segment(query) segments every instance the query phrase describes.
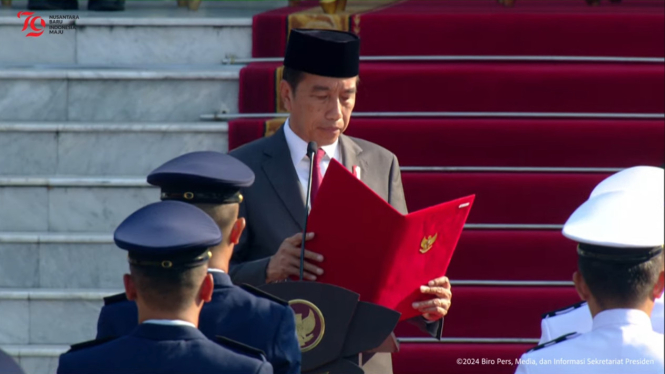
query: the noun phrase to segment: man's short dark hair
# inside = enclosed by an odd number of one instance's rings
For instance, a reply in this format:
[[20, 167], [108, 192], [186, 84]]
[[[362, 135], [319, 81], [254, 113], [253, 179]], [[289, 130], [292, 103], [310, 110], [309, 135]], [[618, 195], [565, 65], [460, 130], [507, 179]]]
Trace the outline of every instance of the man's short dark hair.
[[578, 260], [578, 268], [590, 291], [602, 307], [620, 307], [633, 308], [642, 304], [648, 297], [657, 281], [659, 275], [663, 268], [664, 255], [662, 253], [644, 262], [625, 263], [605, 261], [580, 256]]
[[282, 75], [282, 79], [287, 82], [293, 91], [294, 97], [296, 92], [298, 84], [304, 79], [304, 72], [299, 70], [290, 68], [285, 66]]
[[207, 273], [207, 264], [191, 268], [173, 269], [175, 268], [166, 269], [159, 267], [135, 266], [130, 264], [130, 272], [138, 293], [145, 303], [154, 308], [157, 308], [172, 312], [181, 311], [187, 309], [195, 302], [203, 279]]
[[225, 239], [229, 237], [234, 223], [237, 221], [239, 212], [239, 204], [194, 204], [211, 217], [217, 224]]

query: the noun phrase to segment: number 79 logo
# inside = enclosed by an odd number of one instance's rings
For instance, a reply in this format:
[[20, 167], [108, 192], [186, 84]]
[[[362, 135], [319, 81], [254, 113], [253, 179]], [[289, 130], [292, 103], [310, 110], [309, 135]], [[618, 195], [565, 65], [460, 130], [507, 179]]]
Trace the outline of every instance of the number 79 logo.
[[[23, 16], [28, 16], [25, 20], [23, 29], [20, 31], [26, 31], [29, 26], [32, 31], [27, 34], [26, 37], [38, 37], [42, 35], [46, 26], [45, 20], [38, 16], [33, 18], [34, 12], [21, 11], [17, 15], [17, 17], [20, 18]], [[40, 29], [37, 24], [38, 21], [40, 26], [41, 25]]]

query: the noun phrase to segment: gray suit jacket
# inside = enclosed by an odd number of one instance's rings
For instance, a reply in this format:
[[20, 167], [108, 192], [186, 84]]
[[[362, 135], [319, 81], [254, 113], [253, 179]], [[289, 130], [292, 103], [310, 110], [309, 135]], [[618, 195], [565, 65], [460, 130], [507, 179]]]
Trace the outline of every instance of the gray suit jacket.
[[[255, 184], [241, 192], [245, 198], [240, 209], [240, 215], [247, 220], [247, 227], [239, 243], [235, 248], [230, 273], [235, 284], [245, 283], [257, 286], [266, 283], [266, 269], [271, 256], [275, 254], [284, 239], [304, 230], [305, 200], [290, 154], [283, 130], [281, 127], [273, 136], [254, 141], [229, 153], [248, 165], [256, 175]], [[401, 174], [396, 156], [387, 150], [370, 142], [340, 135], [340, 151], [343, 163], [350, 171], [355, 164], [361, 168], [361, 180], [382, 197], [400, 212], [406, 215], [407, 209], [401, 179]]]
[[[266, 269], [272, 255], [276, 253], [284, 239], [304, 230], [305, 204], [305, 197], [302, 192], [282, 127], [273, 136], [260, 139], [234, 150], [230, 154], [243, 162], [253, 170], [256, 176], [254, 185], [241, 191], [245, 198], [240, 207], [240, 216], [247, 220], [247, 227], [239, 243], [235, 248], [231, 263], [230, 274], [235, 285], [245, 283], [258, 286], [266, 283]], [[407, 210], [398, 161], [394, 154], [382, 147], [364, 140], [341, 135], [339, 139], [343, 165], [350, 170], [355, 164], [361, 168], [361, 180], [402, 214], [407, 214]], [[443, 320], [436, 323], [425, 323], [424, 319], [418, 317], [410, 320], [424, 331], [437, 338], [441, 336]], [[377, 354], [373, 361], [379, 363], [377, 372], [384, 374], [392, 372], [386, 365], [390, 365], [390, 355]]]

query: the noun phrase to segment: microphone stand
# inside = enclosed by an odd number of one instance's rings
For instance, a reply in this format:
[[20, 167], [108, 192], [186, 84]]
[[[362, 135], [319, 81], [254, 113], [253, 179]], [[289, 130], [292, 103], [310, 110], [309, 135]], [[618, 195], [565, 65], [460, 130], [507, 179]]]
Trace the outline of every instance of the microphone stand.
[[309, 213], [310, 206], [311, 192], [313, 171], [314, 155], [317, 151], [318, 147], [316, 142], [309, 142], [307, 149], [307, 155], [310, 159], [308, 184], [307, 189], [305, 211], [304, 230], [303, 230], [301, 247], [300, 260], [299, 276], [299, 280], [302, 281], [304, 276], [304, 266], [305, 248], [305, 244], [307, 229], [307, 225]]

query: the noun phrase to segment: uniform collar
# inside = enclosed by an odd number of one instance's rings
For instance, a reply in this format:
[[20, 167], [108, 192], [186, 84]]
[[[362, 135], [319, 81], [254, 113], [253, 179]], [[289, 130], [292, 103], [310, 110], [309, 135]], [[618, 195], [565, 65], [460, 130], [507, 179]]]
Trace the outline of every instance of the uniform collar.
[[626, 325], [641, 326], [652, 330], [651, 319], [645, 312], [635, 309], [610, 309], [598, 313], [593, 319], [593, 325], [592, 330], [598, 329], [611, 326], [624, 326]]
[[[308, 143], [299, 137], [290, 127], [289, 119], [288, 118], [283, 126], [286, 141], [291, 154], [291, 158], [294, 165], [298, 165], [306, 156]], [[319, 147], [324, 150], [326, 154], [330, 159], [337, 158], [339, 146], [339, 137], [333, 144]]]
[[190, 326], [174, 325], [166, 325], [150, 323], [141, 323], [130, 335], [140, 338], [159, 341], [164, 340], [181, 340], [208, 339], [198, 329]]
[[209, 271], [209, 272], [213, 277], [214, 282], [214, 286], [215, 288], [224, 287], [232, 287], [233, 285], [229, 275], [221, 271], [212, 271], [214, 272]]
[[195, 328], [197, 327], [193, 324], [189, 322], [180, 320], [170, 320], [150, 319], [152, 320], [147, 320], [142, 323], [159, 325], [168, 326], [187, 326]]

